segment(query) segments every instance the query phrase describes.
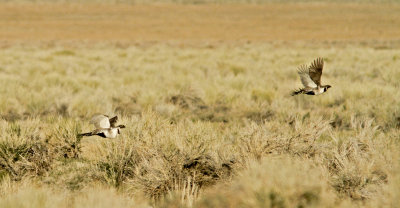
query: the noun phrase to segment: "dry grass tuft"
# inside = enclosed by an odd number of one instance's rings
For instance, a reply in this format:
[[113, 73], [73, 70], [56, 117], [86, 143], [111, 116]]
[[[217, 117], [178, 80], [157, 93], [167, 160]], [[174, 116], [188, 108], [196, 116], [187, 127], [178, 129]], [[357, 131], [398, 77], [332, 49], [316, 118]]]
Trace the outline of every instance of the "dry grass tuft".
[[[3, 132], [8, 132], [0, 141], [0, 176], [8, 175], [13, 180], [20, 180], [25, 176], [41, 176], [49, 170], [54, 158], [53, 154], [47, 143], [39, 138], [37, 134], [37, 129], [31, 128], [25, 130], [21, 128], [21, 124], [15, 123], [11, 123], [9, 124], [3, 123]], [[23, 124], [29, 123], [28, 121]]]
[[240, 172], [236, 178], [228, 185], [222, 185], [208, 191], [198, 200], [194, 207], [288, 207], [317, 207], [321, 206], [328, 207], [333, 207], [337, 199], [334, 191], [326, 179], [324, 169], [301, 159], [286, 157], [266, 157], [259, 161], [251, 161], [247, 169]]

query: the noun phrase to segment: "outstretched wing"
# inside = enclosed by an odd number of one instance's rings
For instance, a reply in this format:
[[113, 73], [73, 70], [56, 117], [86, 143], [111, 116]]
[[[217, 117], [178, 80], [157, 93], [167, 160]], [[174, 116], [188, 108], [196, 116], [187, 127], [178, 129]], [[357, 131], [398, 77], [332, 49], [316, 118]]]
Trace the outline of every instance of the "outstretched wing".
[[315, 83], [317, 86], [321, 86], [321, 77], [324, 64], [324, 62], [322, 58], [317, 58], [312, 62], [310, 67], [309, 68], [309, 74], [311, 78]]
[[97, 129], [101, 129], [110, 128], [111, 125], [108, 116], [104, 115], [97, 115], [93, 116], [90, 123], [92, 123]]
[[117, 127], [115, 126], [118, 120], [118, 116], [116, 116], [110, 119], [109, 120], [111, 127]]
[[301, 65], [298, 70], [298, 73], [300, 77], [302, 84], [306, 87], [311, 88], [315, 88], [317, 87], [316, 83], [312, 80], [309, 74], [309, 70], [306, 65]]

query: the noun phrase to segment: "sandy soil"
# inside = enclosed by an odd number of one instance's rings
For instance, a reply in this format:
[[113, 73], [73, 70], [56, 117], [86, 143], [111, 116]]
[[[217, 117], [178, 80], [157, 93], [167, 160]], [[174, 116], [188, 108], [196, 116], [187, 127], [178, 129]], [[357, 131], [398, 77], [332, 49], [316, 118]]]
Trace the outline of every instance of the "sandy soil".
[[128, 41], [236, 41], [240, 40], [261, 41], [287, 41], [298, 40], [313, 41], [336, 40], [341, 41], [400, 40], [400, 4], [345, 4], [321, 3], [307, 4], [281, 3], [261, 5], [186, 5], [164, 4], [148, 5], [64, 4], [4, 4], [0, 5], [0, 41], [29, 41], [68, 40], [113, 41], [117, 40]]

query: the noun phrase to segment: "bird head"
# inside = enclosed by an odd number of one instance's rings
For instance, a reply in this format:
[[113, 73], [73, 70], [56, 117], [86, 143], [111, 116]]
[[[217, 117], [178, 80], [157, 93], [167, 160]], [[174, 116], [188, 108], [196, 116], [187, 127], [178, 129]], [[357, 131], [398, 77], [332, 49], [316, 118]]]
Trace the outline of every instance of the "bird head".
[[120, 129], [125, 128], [125, 125], [119, 125], [117, 126], [118, 130], [118, 134], [120, 134]]
[[324, 85], [324, 91], [326, 91], [330, 88], [332, 87], [330, 85], [326, 85], [325, 87]]

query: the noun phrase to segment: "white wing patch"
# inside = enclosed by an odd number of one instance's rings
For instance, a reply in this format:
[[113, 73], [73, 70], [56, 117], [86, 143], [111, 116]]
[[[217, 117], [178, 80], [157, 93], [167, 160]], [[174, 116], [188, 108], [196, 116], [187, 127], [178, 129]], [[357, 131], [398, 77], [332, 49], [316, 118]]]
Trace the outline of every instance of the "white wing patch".
[[299, 75], [302, 83], [305, 87], [313, 88], [317, 88], [317, 86], [315, 82], [313, 82], [309, 74], [309, 70], [306, 65], [303, 65], [299, 67], [298, 72]]
[[111, 124], [110, 126], [109, 118], [107, 116], [103, 115], [96, 115], [94, 116], [93, 116], [90, 123], [94, 124], [95, 127], [99, 129], [104, 128], [110, 128]]

